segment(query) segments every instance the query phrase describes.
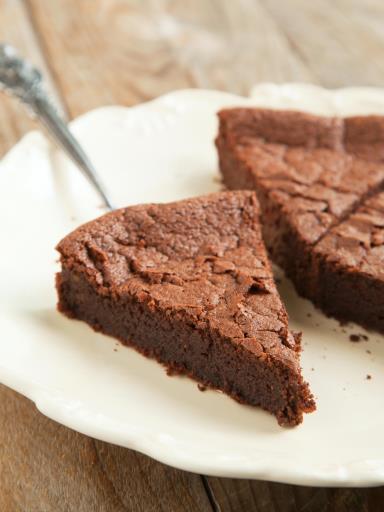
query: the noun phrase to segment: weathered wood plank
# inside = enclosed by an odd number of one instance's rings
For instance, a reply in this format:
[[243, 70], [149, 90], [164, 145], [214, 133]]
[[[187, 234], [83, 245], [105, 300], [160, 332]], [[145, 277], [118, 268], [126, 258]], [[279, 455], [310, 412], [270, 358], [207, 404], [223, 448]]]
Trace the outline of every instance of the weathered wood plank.
[[310, 69], [318, 82], [327, 87], [334, 87], [358, 85], [369, 85], [384, 86], [384, 62], [382, 57], [384, 53], [384, 33], [382, 29], [382, 21], [384, 14], [384, 3], [376, 0], [372, 0], [361, 2], [357, 0], [325, 0], [320, 2], [303, 0], [291, 0], [285, 3], [278, 0], [262, 0], [263, 4], [292, 45], [293, 52], [300, 56]]
[[[47, 78], [47, 86], [51, 93], [57, 98], [53, 85], [41, 54], [39, 48], [38, 42], [30, 25], [26, 9], [21, 0], [0, 0], [0, 26], [1, 42], [6, 42], [15, 46], [25, 55], [29, 58], [44, 71]], [[24, 108], [15, 101], [4, 94], [0, 92], [0, 157], [26, 132], [36, 127], [35, 123], [29, 119]]]
[[72, 116], [102, 104], [117, 104], [129, 105], [178, 88], [195, 87], [219, 88], [245, 94], [256, 81], [312, 80], [307, 66], [292, 51], [288, 41], [262, 6], [254, 0], [235, 2], [231, 0], [185, 0], [156, 2], [127, 0], [104, 1], [50, 0], [27, 0], [31, 14], [54, 73]]
[[0, 385], [0, 510], [10, 512], [53, 512], [66, 511], [87, 512], [91, 511], [112, 512], [141, 511], [146, 512], [171, 511], [211, 512], [211, 508], [200, 476], [176, 470], [154, 461], [143, 455], [86, 437], [62, 426], [41, 415], [32, 403]]

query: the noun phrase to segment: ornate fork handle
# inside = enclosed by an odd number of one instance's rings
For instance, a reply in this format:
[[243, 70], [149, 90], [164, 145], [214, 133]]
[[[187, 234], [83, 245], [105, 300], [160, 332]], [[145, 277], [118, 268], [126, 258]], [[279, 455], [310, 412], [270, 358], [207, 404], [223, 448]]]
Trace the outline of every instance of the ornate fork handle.
[[82, 148], [58, 113], [43, 86], [41, 72], [19, 56], [14, 48], [6, 44], [0, 44], [0, 88], [6, 92], [22, 101], [28, 108], [42, 123], [57, 143], [67, 154], [96, 189], [105, 204], [110, 209], [114, 208], [91, 162]]

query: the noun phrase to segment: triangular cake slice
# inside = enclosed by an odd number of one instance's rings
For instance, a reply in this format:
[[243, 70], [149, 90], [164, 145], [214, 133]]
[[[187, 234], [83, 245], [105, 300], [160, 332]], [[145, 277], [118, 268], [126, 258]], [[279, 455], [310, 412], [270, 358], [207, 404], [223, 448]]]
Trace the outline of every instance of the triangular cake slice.
[[62, 270], [57, 276], [57, 288], [59, 296], [59, 310], [71, 317], [85, 321], [95, 329], [116, 338], [164, 364], [170, 372], [186, 374], [203, 384], [223, 391], [242, 403], [259, 406], [276, 415], [280, 424], [295, 425], [301, 422], [303, 413], [312, 411], [315, 407], [313, 398], [300, 373], [300, 335], [289, 332], [287, 314], [276, 289], [260, 230], [258, 202], [253, 192], [225, 192], [168, 204], [154, 204], [128, 207], [105, 215], [80, 227], [61, 241], [57, 248], [61, 255]]
[[[351, 291], [344, 304], [340, 295], [335, 297], [337, 282], [331, 276], [340, 274], [341, 264], [333, 254], [331, 264], [327, 259], [326, 248], [331, 245], [322, 240], [338, 226], [345, 222], [368, 200], [384, 189], [384, 118], [379, 116], [341, 118], [317, 116], [305, 113], [251, 108], [235, 108], [221, 111], [219, 115], [220, 123], [219, 134], [216, 141], [219, 153], [220, 167], [225, 185], [231, 189], [250, 189], [256, 191], [261, 205], [263, 220], [263, 235], [272, 259], [282, 267], [293, 281], [300, 294], [310, 299], [327, 313], [343, 320], [350, 320], [384, 331], [384, 314], [375, 309], [375, 314], [367, 315], [368, 305], [378, 301], [373, 287], [370, 292], [362, 267], [349, 268], [343, 277], [350, 282], [342, 289]], [[342, 252], [346, 254], [349, 242], [344, 237]], [[330, 273], [330, 263], [333, 267]]]

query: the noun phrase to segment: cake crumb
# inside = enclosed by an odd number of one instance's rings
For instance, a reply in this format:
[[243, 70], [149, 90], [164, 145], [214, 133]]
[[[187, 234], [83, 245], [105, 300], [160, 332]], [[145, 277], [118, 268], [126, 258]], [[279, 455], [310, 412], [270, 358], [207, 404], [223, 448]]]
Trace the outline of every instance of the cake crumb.
[[367, 349], [366, 352], [367, 354], [371, 354], [371, 351]]
[[307, 313], [306, 315], [309, 319], [310, 317], [311, 319], [312, 315], [311, 313]]
[[117, 352], [117, 348], [112, 349], [115, 351], [113, 352]]
[[359, 333], [360, 334], [352, 334], [349, 336], [349, 340], [352, 342], [358, 342], [364, 340], [364, 341], [368, 341], [369, 339], [367, 335]]
[[312, 366], [311, 371], [314, 371], [314, 368]]
[[199, 391], [203, 392], [207, 390], [207, 387], [202, 384], [199, 383], [197, 386], [199, 390]]
[[366, 377], [367, 380], [371, 380], [372, 378], [373, 377], [369, 374], [367, 374]]

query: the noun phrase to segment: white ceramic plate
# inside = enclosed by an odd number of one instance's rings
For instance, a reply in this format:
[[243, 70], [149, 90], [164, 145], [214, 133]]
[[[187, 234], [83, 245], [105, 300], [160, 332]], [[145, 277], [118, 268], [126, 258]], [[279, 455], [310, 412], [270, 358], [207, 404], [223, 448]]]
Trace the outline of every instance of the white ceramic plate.
[[[113, 339], [95, 333], [84, 324], [66, 319], [55, 311], [54, 274], [57, 268], [54, 246], [65, 234], [81, 223], [102, 213], [98, 199], [80, 174], [36, 131], [22, 139], [0, 164], [0, 229], [2, 240], [0, 255], [0, 380], [33, 400], [44, 414], [69, 427], [94, 437], [138, 450], [173, 466], [212, 475], [254, 478], [309, 485], [371, 485], [384, 483], [384, 340], [374, 333], [369, 334], [369, 341], [350, 343], [349, 333], [363, 331], [357, 327], [343, 328], [314, 310], [308, 302], [298, 298], [289, 283], [283, 280], [281, 291], [290, 314], [292, 328], [304, 331], [303, 372], [317, 398], [318, 412], [306, 416], [302, 425], [293, 429], [281, 429], [272, 416], [260, 410], [240, 405], [224, 395], [213, 391], [199, 392], [195, 383], [185, 378], [167, 376], [161, 366], [115, 343]], [[141, 202], [173, 200], [218, 190], [217, 164], [213, 141], [216, 129], [215, 112], [222, 106], [248, 104], [305, 109], [323, 113], [341, 113], [384, 112], [384, 91], [372, 89], [349, 89], [331, 92], [312, 86], [264, 84], [253, 89], [251, 100], [213, 91], [179, 91], [132, 109], [117, 107], [97, 109], [76, 120], [71, 126], [94, 160], [116, 203], [121, 206]]]

